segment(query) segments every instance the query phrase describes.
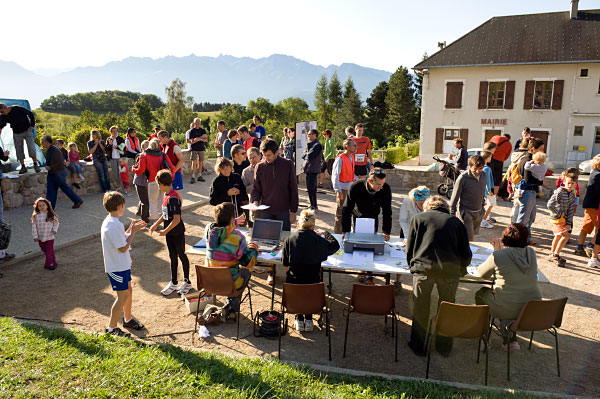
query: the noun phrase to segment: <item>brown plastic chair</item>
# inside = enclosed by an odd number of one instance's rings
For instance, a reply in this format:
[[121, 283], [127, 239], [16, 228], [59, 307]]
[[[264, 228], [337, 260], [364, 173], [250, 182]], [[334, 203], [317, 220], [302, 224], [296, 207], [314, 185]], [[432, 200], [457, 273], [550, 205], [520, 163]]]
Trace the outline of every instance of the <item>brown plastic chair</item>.
[[280, 360], [281, 346], [282, 327], [287, 331], [288, 325], [286, 317], [286, 312], [292, 314], [320, 314], [325, 313], [326, 323], [326, 336], [328, 337], [329, 349], [329, 359], [331, 362], [331, 338], [329, 312], [325, 294], [325, 287], [323, 282], [312, 284], [296, 284], [284, 283], [282, 297], [282, 313], [281, 322], [285, 327], [280, 326], [279, 331], [279, 338], [278, 357]]
[[[428, 361], [427, 359], [426, 378], [428, 378], [431, 355], [431, 340], [437, 335], [448, 337], [467, 339], [478, 339], [477, 346], [477, 363], [479, 363], [481, 341], [485, 342], [485, 347], [487, 348], [489, 325], [489, 309], [488, 305], [465, 305], [441, 301], [437, 316], [431, 321], [431, 334], [428, 334], [427, 345]], [[488, 352], [486, 349], [485, 385], [487, 385], [488, 375]]]
[[393, 285], [386, 285], [372, 286], [361, 284], [354, 284], [352, 290], [351, 296], [347, 310], [343, 357], [345, 358], [350, 315], [353, 311], [360, 314], [384, 316], [384, 333], [387, 334], [387, 317], [392, 316], [392, 337], [395, 337], [395, 362], [398, 362], [397, 349], [398, 338], [397, 329], [397, 317], [395, 309], [395, 294]]
[[[528, 348], [530, 351], [532, 343], [534, 332], [546, 330], [555, 337], [557, 368], [558, 375], [560, 378], [560, 370], [557, 328], [561, 326], [564, 311], [568, 298], [564, 297], [559, 299], [549, 300], [531, 300], [527, 302], [521, 311], [517, 320], [507, 327], [516, 334], [517, 331], [530, 331], [531, 335]], [[507, 379], [510, 380], [510, 345], [508, 345], [507, 356]]]
[[[216, 295], [228, 297], [235, 297], [242, 294], [245, 287], [237, 290], [234, 287], [233, 279], [228, 267], [212, 267], [195, 265], [197, 279], [198, 291], [204, 291], [204, 295]], [[247, 286], [248, 292], [240, 301], [240, 307], [247, 297], [250, 305], [250, 312], [251, 318], [253, 313], [252, 308], [250, 284], [248, 282]], [[240, 310], [236, 311], [236, 320], [237, 326], [236, 341], [239, 337]], [[197, 330], [198, 317], [199, 313], [199, 308], [197, 308], [194, 335]]]

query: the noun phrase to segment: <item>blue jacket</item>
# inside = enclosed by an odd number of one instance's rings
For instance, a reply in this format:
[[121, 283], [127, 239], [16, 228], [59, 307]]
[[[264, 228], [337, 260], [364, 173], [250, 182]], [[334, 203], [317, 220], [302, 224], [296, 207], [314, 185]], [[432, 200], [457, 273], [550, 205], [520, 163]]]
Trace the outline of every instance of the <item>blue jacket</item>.
[[485, 191], [485, 195], [488, 196], [490, 191], [493, 192], [494, 190], [494, 185], [491, 167], [487, 164], [483, 167], [483, 171], [486, 175], [486, 176], [487, 181]]

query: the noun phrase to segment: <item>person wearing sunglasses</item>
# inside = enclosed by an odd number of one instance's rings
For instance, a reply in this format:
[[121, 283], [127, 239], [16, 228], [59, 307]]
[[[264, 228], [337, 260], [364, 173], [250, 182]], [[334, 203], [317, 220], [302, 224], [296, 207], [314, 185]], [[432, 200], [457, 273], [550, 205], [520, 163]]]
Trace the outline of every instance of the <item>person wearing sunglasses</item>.
[[233, 169], [233, 173], [235, 173], [241, 176], [244, 169], [250, 165], [250, 163], [247, 159], [247, 153], [244, 149], [242, 145], [237, 144], [232, 147], [231, 152], [232, 159], [234, 163]]

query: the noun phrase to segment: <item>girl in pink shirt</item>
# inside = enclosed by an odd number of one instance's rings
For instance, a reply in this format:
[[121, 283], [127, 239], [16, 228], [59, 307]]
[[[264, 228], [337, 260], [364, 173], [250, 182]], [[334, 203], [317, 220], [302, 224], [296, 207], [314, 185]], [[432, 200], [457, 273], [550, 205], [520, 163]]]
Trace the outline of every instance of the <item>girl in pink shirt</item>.
[[55, 236], [59, 225], [58, 217], [55, 213], [50, 203], [47, 199], [40, 197], [35, 202], [33, 206], [34, 210], [32, 216], [32, 233], [34, 241], [38, 243], [41, 250], [45, 253], [46, 257], [44, 268], [51, 270], [56, 269], [56, 263], [54, 249], [53, 245]]

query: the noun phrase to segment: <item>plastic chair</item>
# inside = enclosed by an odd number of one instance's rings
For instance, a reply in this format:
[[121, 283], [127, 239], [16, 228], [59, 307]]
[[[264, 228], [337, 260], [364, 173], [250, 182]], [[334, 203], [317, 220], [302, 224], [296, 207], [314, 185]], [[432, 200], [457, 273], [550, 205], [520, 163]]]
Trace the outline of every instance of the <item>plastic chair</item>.
[[[282, 297], [282, 312], [281, 323], [284, 324], [285, 331], [287, 332], [288, 325], [286, 317], [286, 313], [297, 314], [320, 314], [325, 313], [326, 323], [326, 336], [328, 337], [329, 351], [329, 360], [332, 361], [331, 350], [331, 338], [329, 312], [325, 294], [325, 286], [323, 282], [313, 284], [296, 284], [284, 283]], [[280, 360], [282, 328], [279, 328], [279, 335], [278, 358]]]
[[[549, 300], [531, 300], [527, 302], [521, 311], [517, 320], [507, 327], [516, 334], [517, 331], [530, 331], [531, 333], [528, 349], [529, 351], [531, 348], [534, 332], [546, 330], [555, 337], [557, 368], [558, 375], [560, 378], [560, 369], [557, 328], [561, 326], [564, 311], [568, 298], [564, 297], [559, 299]], [[507, 380], [510, 380], [510, 345], [508, 345], [507, 356]]]
[[[205, 295], [216, 295], [228, 297], [235, 297], [243, 294], [244, 288], [235, 290], [233, 279], [228, 267], [212, 267], [195, 265], [198, 289], [200, 291], [204, 291]], [[250, 305], [250, 312], [251, 318], [253, 313], [252, 308], [250, 284], [248, 282], [247, 287], [248, 293], [240, 300], [240, 308], [247, 297]], [[237, 327], [236, 340], [239, 339], [240, 309], [236, 312], [236, 319]], [[196, 313], [194, 334], [196, 333], [199, 313], [199, 308]]]
[[[478, 339], [477, 346], [477, 363], [479, 363], [481, 341], [485, 342], [485, 347], [487, 348], [489, 325], [489, 309], [488, 305], [465, 305], [441, 301], [437, 316], [432, 320], [430, 330], [432, 334], [428, 334], [427, 343], [427, 350], [428, 356], [426, 372], [426, 379], [428, 378], [431, 358], [431, 339], [437, 335], [448, 337], [467, 339]], [[488, 377], [488, 350], [486, 350], [485, 385], [487, 385]]]
[[392, 337], [395, 337], [395, 362], [399, 361], [397, 347], [398, 342], [397, 325], [397, 318], [395, 310], [395, 297], [393, 285], [386, 285], [372, 286], [360, 284], [353, 284], [352, 292], [347, 311], [346, 322], [346, 328], [344, 340], [344, 346], [343, 357], [346, 358], [346, 349], [350, 316], [353, 311], [360, 314], [384, 316], [384, 322], [385, 324], [384, 331], [387, 335], [387, 317], [392, 316]]

